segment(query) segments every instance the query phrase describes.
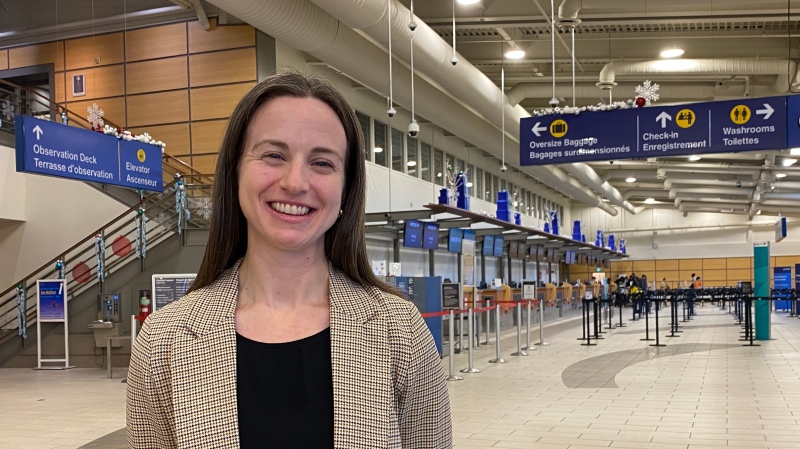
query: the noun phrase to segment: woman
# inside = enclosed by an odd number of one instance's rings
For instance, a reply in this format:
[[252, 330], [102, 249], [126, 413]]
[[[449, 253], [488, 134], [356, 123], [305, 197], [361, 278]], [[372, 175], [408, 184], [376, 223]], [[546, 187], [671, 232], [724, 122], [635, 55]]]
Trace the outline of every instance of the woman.
[[128, 380], [127, 417], [129, 446], [136, 448], [331, 448], [443, 448], [452, 446], [449, 402], [441, 363], [428, 328], [416, 308], [374, 277], [367, 259], [364, 229], [365, 189], [364, 142], [355, 114], [338, 91], [325, 81], [286, 71], [268, 78], [246, 95], [235, 108], [222, 142], [216, 174], [209, 240], [198, 276], [186, 297], [150, 316], [141, 330], [132, 355]]

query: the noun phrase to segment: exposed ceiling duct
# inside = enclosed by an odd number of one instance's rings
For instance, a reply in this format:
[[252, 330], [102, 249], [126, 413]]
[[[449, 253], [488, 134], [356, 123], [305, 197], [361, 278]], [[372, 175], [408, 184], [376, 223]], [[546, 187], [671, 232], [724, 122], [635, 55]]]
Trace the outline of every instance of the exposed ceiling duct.
[[632, 75], [647, 76], [662, 74], [690, 74], [745, 75], [776, 75], [775, 91], [784, 93], [790, 90], [790, 78], [792, 87], [799, 85], [797, 69], [797, 64], [793, 61], [785, 59], [771, 59], [767, 60], [749, 59], [665, 59], [640, 62], [610, 62], [601, 70], [597, 86], [604, 89], [611, 89], [618, 84], [615, 81], [617, 76], [628, 76]]
[[580, 25], [581, 20], [578, 18], [581, 7], [581, 0], [563, 0], [558, 9], [558, 25], [564, 27]]
[[[346, 73], [366, 86], [379, 92], [388, 92], [388, 80], [386, 63], [387, 52], [370, 39], [345, 26], [317, 6], [305, 0], [276, 0], [265, 2], [254, 0], [213, 0], [211, 3], [237, 17], [242, 18], [255, 27], [294, 48], [306, 52]], [[470, 108], [441, 91], [424, 77], [415, 78], [416, 108], [419, 115], [481, 148], [494, 149], [499, 146], [499, 129]], [[555, 167], [539, 167], [528, 172], [561, 192], [591, 206], [596, 206], [613, 215], [617, 214], [616, 210], [605, 203], [596, 195]], [[410, 69], [398, 63], [394, 71], [394, 97], [399, 104], [410, 105]], [[519, 165], [519, 151], [512, 151], [505, 156], [508, 164]], [[507, 138], [507, 145], [515, 149], [519, 143]], [[506, 113], [515, 117], [513, 107], [507, 106]], [[406, 20], [409, 12], [401, 7], [397, 15], [404, 12]], [[490, 86], [499, 94], [499, 89], [487, 80]], [[358, 17], [368, 8], [358, 9]], [[417, 56], [415, 51], [415, 64], [419, 68]], [[401, 5], [392, 1], [395, 8]], [[408, 29], [407, 22], [402, 27]], [[415, 41], [419, 42], [416, 34]]]
[[[456, 65], [450, 62], [452, 48], [433, 30], [424, 21], [415, 19], [417, 27], [414, 33], [415, 50], [414, 63], [423, 73], [494, 125], [499, 127], [501, 120], [500, 111], [505, 115], [505, 131], [514, 141], [509, 146], [513, 149], [505, 155], [505, 160], [519, 167], [519, 120], [530, 116], [522, 107], [510, 104], [492, 80], [462, 57]], [[383, 44], [388, 36], [387, 2], [383, 0], [311, 0], [316, 4], [354, 30], [360, 30], [370, 38]], [[600, 207], [609, 214], [616, 215], [616, 210], [605, 204], [600, 198], [578, 182], [564, 175], [562, 170], [553, 166], [534, 166], [521, 169], [566, 194], [586, 204]], [[392, 46], [397, 49], [397, 57], [405, 59], [410, 52], [410, 11], [397, 1], [393, 0], [388, 2], [392, 9]], [[485, 134], [478, 139], [466, 138], [476, 133], [469, 132], [467, 123], [462, 123], [448, 129], [466, 140], [489, 151], [498, 147], [497, 141], [492, 138], [493, 134]], [[617, 189], [609, 185], [605, 186], [601, 183], [586, 185], [595, 192], [604, 192]], [[593, 174], [599, 180], [592, 168], [585, 166], [572, 168], [573, 172], [585, 172], [587, 179]], [[617, 202], [619, 192], [607, 198], [614, 204], [628, 208], [623, 202]], [[416, 95], [420, 103], [433, 101], [423, 95]], [[365, 71], [363, 66], [353, 65], [353, 69], [357, 74]], [[425, 117], [436, 123], [441, 122]], [[382, 74], [380, 67], [375, 69]], [[346, 70], [339, 64], [339, 69]], [[221, 0], [226, 2], [235, 0]]]
[[[714, 85], [710, 82], [705, 83], [686, 83], [660, 84], [659, 96], [663, 99], [708, 98], [714, 98]], [[523, 82], [518, 83], [507, 92], [509, 103], [515, 105], [528, 98], [547, 99], [552, 98], [552, 87], [544, 83]], [[595, 84], [591, 83], [580, 83], [576, 85], [575, 97], [596, 99], [608, 97], [606, 92]], [[565, 85], [556, 85], [556, 97], [572, 98], [572, 87]], [[619, 84], [616, 89], [624, 89], [631, 92], [631, 98], [634, 97], [634, 89], [639, 84], [631, 83]]]
[[198, 20], [202, 27], [206, 30], [210, 30], [210, 23], [201, 0], [170, 0], [174, 3], [183, 7], [194, 10], [197, 16]]

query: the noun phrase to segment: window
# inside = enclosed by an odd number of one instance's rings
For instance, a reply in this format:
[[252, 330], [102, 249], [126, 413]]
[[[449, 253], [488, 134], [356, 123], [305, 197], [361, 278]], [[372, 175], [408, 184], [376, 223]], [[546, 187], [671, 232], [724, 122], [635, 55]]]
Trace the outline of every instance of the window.
[[417, 166], [418, 161], [417, 152], [418, 144], [418, 140], [415, 138], [408, 137], [406, 143], [406, 148], [407, 152], [406, 157], [407, 163], [406, 161], [407, 172], [410, 176], [419, 177], [419, 170]]
[[434, 181], [436, 185], [445, 186], [444, 178], [445, 180], [445, 170], [443, 164], [443, 152], [438, 149], [434, 149]]
[[364, 151], [365, 159], [369, 161], [371, 158], [370, 151], [372, 147], [371, 141], [370, 122], [370, 118], [369, 116], [358, 111], [356, 111], [356, 115], [362, 131], [364, 139]]
[[445, 177], [446, 183], [449, 176], [453, 176], [454, 175], [455, 165], [455, 158], [451, 155], [445, 153]]
[[482, 169], [478, 168], [472, 177], [475, 179], [475, 187], [474, 192], [477, 192], [477, 195], [474, 195], [478, 198], [485, 198], [484, 181], [484, 175]]
[[387, 158], [388, 147], [387, 134], [387, 125], [376, 120], [374, 122], [374, 146], [373, 150], [374, 154], [374, 162], [378, 165], [388, 167]]
[[497, 191], [501, 191], [505, 190], [507, 192], [508, 192], [506, 183], [505, 179], [500, 179], [499, 184], [499, 190]]
[[462, 173], [465, 172], [465, 162], [462, 160], [461, 159], [457, 159], [455, 170], [455, 173], [462, 172]]
[[484, 200], [488, 202], [492, 202], [492, 174], [487, 171], [485, 174], [484, 196]]
[[391, 128], [391, 168], [396, 171], [404, 172], [403, 163], [403, 141], [404, 133], [396, 128]]
[[468, 189], [468, 195], [475, 198], [475, 192], [476, 184], [475, 182], [476, 178], [475, 171], [475, 167], [471, 165], [467, 165], [466, 174], [467, 172], [468, 185], [467, 183]]
[[421, 151], [420, 160], [420, 170], [421, 178], [426, 181], [431, 182], [431, 146], [422, 141], [420, 151]]

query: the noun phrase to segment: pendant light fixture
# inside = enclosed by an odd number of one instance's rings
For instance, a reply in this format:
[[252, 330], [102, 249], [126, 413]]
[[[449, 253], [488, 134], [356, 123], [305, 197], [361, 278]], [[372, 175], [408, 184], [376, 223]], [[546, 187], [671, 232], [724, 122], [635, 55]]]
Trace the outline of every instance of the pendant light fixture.
[[452, 45], [453, 53], [452, 57], [450, 61], [453, 66], [457, 65], [458, 61], [456, 54], [456, 32], [455, 9], [455, 4], [456, 0], [453, 0], [452, 9], [452, 22], [453, 26], [452, 35]]
[[393, 57], [392, 52], [392, 33], [391, 35], [392, 25], [391, 15], [392, 7], [392, 0], [387, 0], [388, 28], [388, 42], [389, 64], [389, 93], [387, 115], [391, 118], [397, 113], [393, 106], [393, 94], [392, 81], [393, 83], [392, 60]]
[[413, 18], [413, 0], [411, 1], [412, 14], [411, 21], [408, 26], [411, 30], [410, 37], [410, 53], [411, 75], [411, 122], [408, 126], [408, 136], [412, 138], [417, 138], [419, 131], [419, 126], [415, 118], [415, 96], [414, 79], [415, 75], [414, 64], [414, 31], [416, 28]]

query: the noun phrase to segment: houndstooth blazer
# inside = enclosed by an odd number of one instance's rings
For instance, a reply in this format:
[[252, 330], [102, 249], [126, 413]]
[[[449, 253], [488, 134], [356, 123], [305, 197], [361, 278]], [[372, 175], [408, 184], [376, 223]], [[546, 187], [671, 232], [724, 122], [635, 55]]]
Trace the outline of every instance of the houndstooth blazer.
[[[365, 448], [396, 448], [419, 449], [452, 447], [449, 401], [443, 370], [431, 335], [415, 306], [410, 302], [372, 287], [363, 288], [332, 267], [329, 274], [332, 369], [334, 392], [334, 447], [338, 449]], [[126, 416], [129, 447], [139, 449], [196, 448], [239, 448], [236, 371], [236, 336], [234, 316], [239, 280], [237, 263], [212, 284], [192, 293], [148, 317], [134, 345], [128, 377]], [[314, 423], [309, 423], [309, 431], [313, 431]]]

